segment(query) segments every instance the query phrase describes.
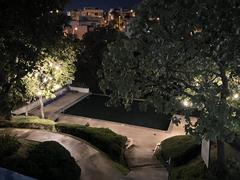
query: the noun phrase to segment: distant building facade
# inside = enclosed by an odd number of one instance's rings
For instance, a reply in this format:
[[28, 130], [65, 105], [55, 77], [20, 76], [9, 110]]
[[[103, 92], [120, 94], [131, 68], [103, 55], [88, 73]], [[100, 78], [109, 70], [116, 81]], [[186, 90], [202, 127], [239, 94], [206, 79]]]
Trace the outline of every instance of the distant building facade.
[[106, 22], [104, 18], [104, 10], [98, 8], [90, 7], [86, 7], [82, 9], [78, 9], [67, 12], [67, 15], [72, 18], [70, 19], [72, 20], [69, 27], [66, 27], [64, 31], [65, 34], [72, 34], [76, 36], [77, 38], [82, 39], [83, 35], [88, 32], [94, 30], [96, 27], [103, 26]]
[[99, 19], [103, 18], [104, 12], [104, 10], [96, 8], [90, 7], [86, 7], [82, 10], [81, 15], [82, 16], [88, 16], [90, 17], [101, 18]]
[[135, 16], [135, 11], [133, 10], [119, 8], [115, 9], [111, 9], [107, 12], [101, 9], [92, 7], [86, 7], [82, 9], [80, 9], [72, 10], [66, 13], [70, 18], [71, 16], [71, 21], [70, 26], [66, 27], [64, 30], [65, 35], [70, 34], [75, 35], [77, 38], [82, 39], [83, 35], [88, 32], [93, 30], [97, 27], [102, 27], [110, 25], [120, 31], [125, 32], [128, 36], [130, 35], [129, 26], [129, 25], [134, 18]]

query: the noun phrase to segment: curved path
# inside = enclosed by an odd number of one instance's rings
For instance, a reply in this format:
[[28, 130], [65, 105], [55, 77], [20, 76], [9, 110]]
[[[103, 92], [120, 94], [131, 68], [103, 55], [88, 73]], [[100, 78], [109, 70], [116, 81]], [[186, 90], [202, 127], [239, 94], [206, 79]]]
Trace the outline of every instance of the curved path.
[[108, 121], [95, 119], [76, 116], [68, 115], [63, 113], [58, 122], [63, 123], [68, 123], [84, 125], [88, 123], [91, 127], [104, 128], [109, 128], [113, 131], [117, 133], [127, 137], [133, 139], [133, 146], [125, 152], [125, 156], [131, 171], [129, 173], [124, 179], [131, 180], [168, 180], [168, 173], [165, 167], [158, 161], [154, 155], [154, 150], [157, 144], [170, 137], [178, 135], [184, 135], [185, 131], [184, 127], [185, 123], [183, 119], [178, 127], [174, 124], [170, 124], [168, 131], [163, 131], [155, 129], [148, 128], [119, 123]]
[[26, 139], [31, 140], [42, 142], [47, 141], [55, 141], [59, 143], [65, 147], [69, 151], [76, 161], [81, 168], [82, 169], [81, 180], [119, 180], [124, 179], [124, 176], [113, 166], [113, 162], [107, 158], [104, 154], [98, 151], [90, 145], [83, 141], [78, 140], [72, 137], [67, 135], [40, 130], [26, 129], [7, 129], [3, 130], [12, 135], [16, 135], [18, 137]]

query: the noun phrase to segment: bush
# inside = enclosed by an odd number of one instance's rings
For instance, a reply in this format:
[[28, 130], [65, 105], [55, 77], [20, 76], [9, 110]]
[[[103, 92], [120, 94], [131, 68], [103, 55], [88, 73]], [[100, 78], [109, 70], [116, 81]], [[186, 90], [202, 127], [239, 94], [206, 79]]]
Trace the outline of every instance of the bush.
[[29, 160], [18, 155], [13, 155], [15, 156], [11, 156], [7, 157], [0, 161], [0, 166], [5, 168], [22, 174], [25, 175], [36, 178], [40, 176], [40, 175], [44, 173], [38, 166], [37, 164]]
[[2, 159], [4, 157], [9, 156], [13, 154], [18, 151], [18, 150], [20, 146], [20, 144], [16, 138], [6, 134], [2, 135], [0, 135], [0, 159]]
[[35, 163], [38, 167], [44, 173], [38, 174], [38, 179], [42, 179], [43, 180], [47, 179], [66, 180], [77, 180], [79, 179], [81, 174], [81, 170], [77, 164], [76, 163], [74, 159], [66, 149], [58, 143], [53, 141], [47, 141], [49, 142], [44, 142], [36, 146], [29, 154], [28, 160]]
[[125, 144], [127, 140], [127, 138], [123, 136], [119, 135], [115, 133], [109, 129], [103, 128], [95, 128], [84, 126], [78, 125], [60, 124], [56, 124], [56, 130], [59, 132], [70, 134], [77, 137], [84, 139], [104, 152], [109, 155], [112, 160], [119, 162], [124, 165], [125, 165], [124, 154]]
[[161, 149], [157, 156], [158, 159], [163, 158], [164, 161], [167, 161], [171, 156], [171, 166], [178, 166], [186, 163], [194, 158], [200, 153], [201, 147], [193, 136], [181, 135], [183, 136], [177, 136], [169, 138], [161, 142]]
[[16, 116], [10, 121], [12, 126], [10, 127], [21, 128], [39, 129], [41, 129], [53, 131], [55, 130], [55, 127], [54, 127], [56, 123], [54, 121], [46, 119], [41, 119], [35, 116], [28, 116], [30, 117], [22, 116]]
[[222, 166], [221, 168], [221, 172], [219, 172], [219, 165], [217, 162], [217, 145], [212, 143], [211, 147], [210, 156], [210, 167], [207, 169], [200, 155], [200, 152], [197, 157], [185, 164], [177, 167], [172, 167], [170, 171], [171, 180], [190, 180], [194, 179], [203, 180], [207, 179], [212, 180], [223, 180], [228, 179], [230, 180], [239, 179], [240, 175], [240, 154], [233, 148], [229, 145], [230, 144], [225, 143], [225, 147], [226, 169], [222, 169]]
[[18, 151], [26, 151], [25, 154], [21, 153], [16, 153], [11, 156], [7, 156], [0, 160], [0, 166], [20, 173], [29, 176], [42, 180], [48, 179], [57, 180], [63, 180], [67, 179], [72, 180], [76, 180], [80, 178], [81, 170], [69, 153], [65, 148], [56, 142], [51, 142], [51, 141], [38, 144], [33, 144], [30, 146], [23, 142], [21, 148], [23, 149]]
[[198, 158], [194, 159], [186, 164], [182, 166], [174, 168], [171, 172], [170, 174], [171, 180], [194, 180], [201, 180], [205, 179], [205, 173], [206, 169], [204, 163], [201, 158], [202, 157], [196, 157]]

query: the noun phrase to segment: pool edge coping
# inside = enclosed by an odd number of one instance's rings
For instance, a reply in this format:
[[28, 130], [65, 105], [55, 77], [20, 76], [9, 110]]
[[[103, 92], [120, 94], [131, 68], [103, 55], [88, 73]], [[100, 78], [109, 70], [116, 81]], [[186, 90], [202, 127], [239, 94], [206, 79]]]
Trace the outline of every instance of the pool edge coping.
[[[116, 122], [105, 120], [93, 118], [86, 117], [74, 115], [61, 113], [61, 117], [59, 119], [64, 116], [66, 117], [70, 116], [69, 117], [81, 118], [85, 120], [95, 121], [99, 121], [97, 122], [101, 121], [107, 123], [109, 123], [122, 126], [124, 125], [125, 126], [135, 127], [143, 129], [162, 132], [167, 133], [171, 131], [172, 130], [172, 126], [173, 126], [172, 120], [170, 120], [169, 125], [167, 130], [164, 130], [156, 129], [148, 127], [133, 125], [124, 123]], [[90, 126], [91, 128], [91, 123]], [[74, 124], [73, 122], [72, 124]]]

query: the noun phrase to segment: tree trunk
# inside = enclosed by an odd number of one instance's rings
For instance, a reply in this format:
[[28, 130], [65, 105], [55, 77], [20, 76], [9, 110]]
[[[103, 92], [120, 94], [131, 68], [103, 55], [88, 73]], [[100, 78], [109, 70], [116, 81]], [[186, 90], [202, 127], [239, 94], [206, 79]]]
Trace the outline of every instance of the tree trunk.
[[25, 114], [26, 118], [29, 114], [28, 112], [29, 110], [29, 106], [30, 102], [27, 102]]
[[44, 113], [44, 106], [42, 96], [39, 97], [40, 106], [41, 118], [44, 119], [45, 118]]
[[11, 118], [11, 108], [8, 101], [6, 93], [5, 95], [0, 95], [0, 120], [10, 120]]
[[219, 167], [218, 169], [219, 173], [224, 172], [225, 166], [225, 157], [224, 146], [224, 142], [220, 140], [217, 140], [217, 159], [218, 167]]

